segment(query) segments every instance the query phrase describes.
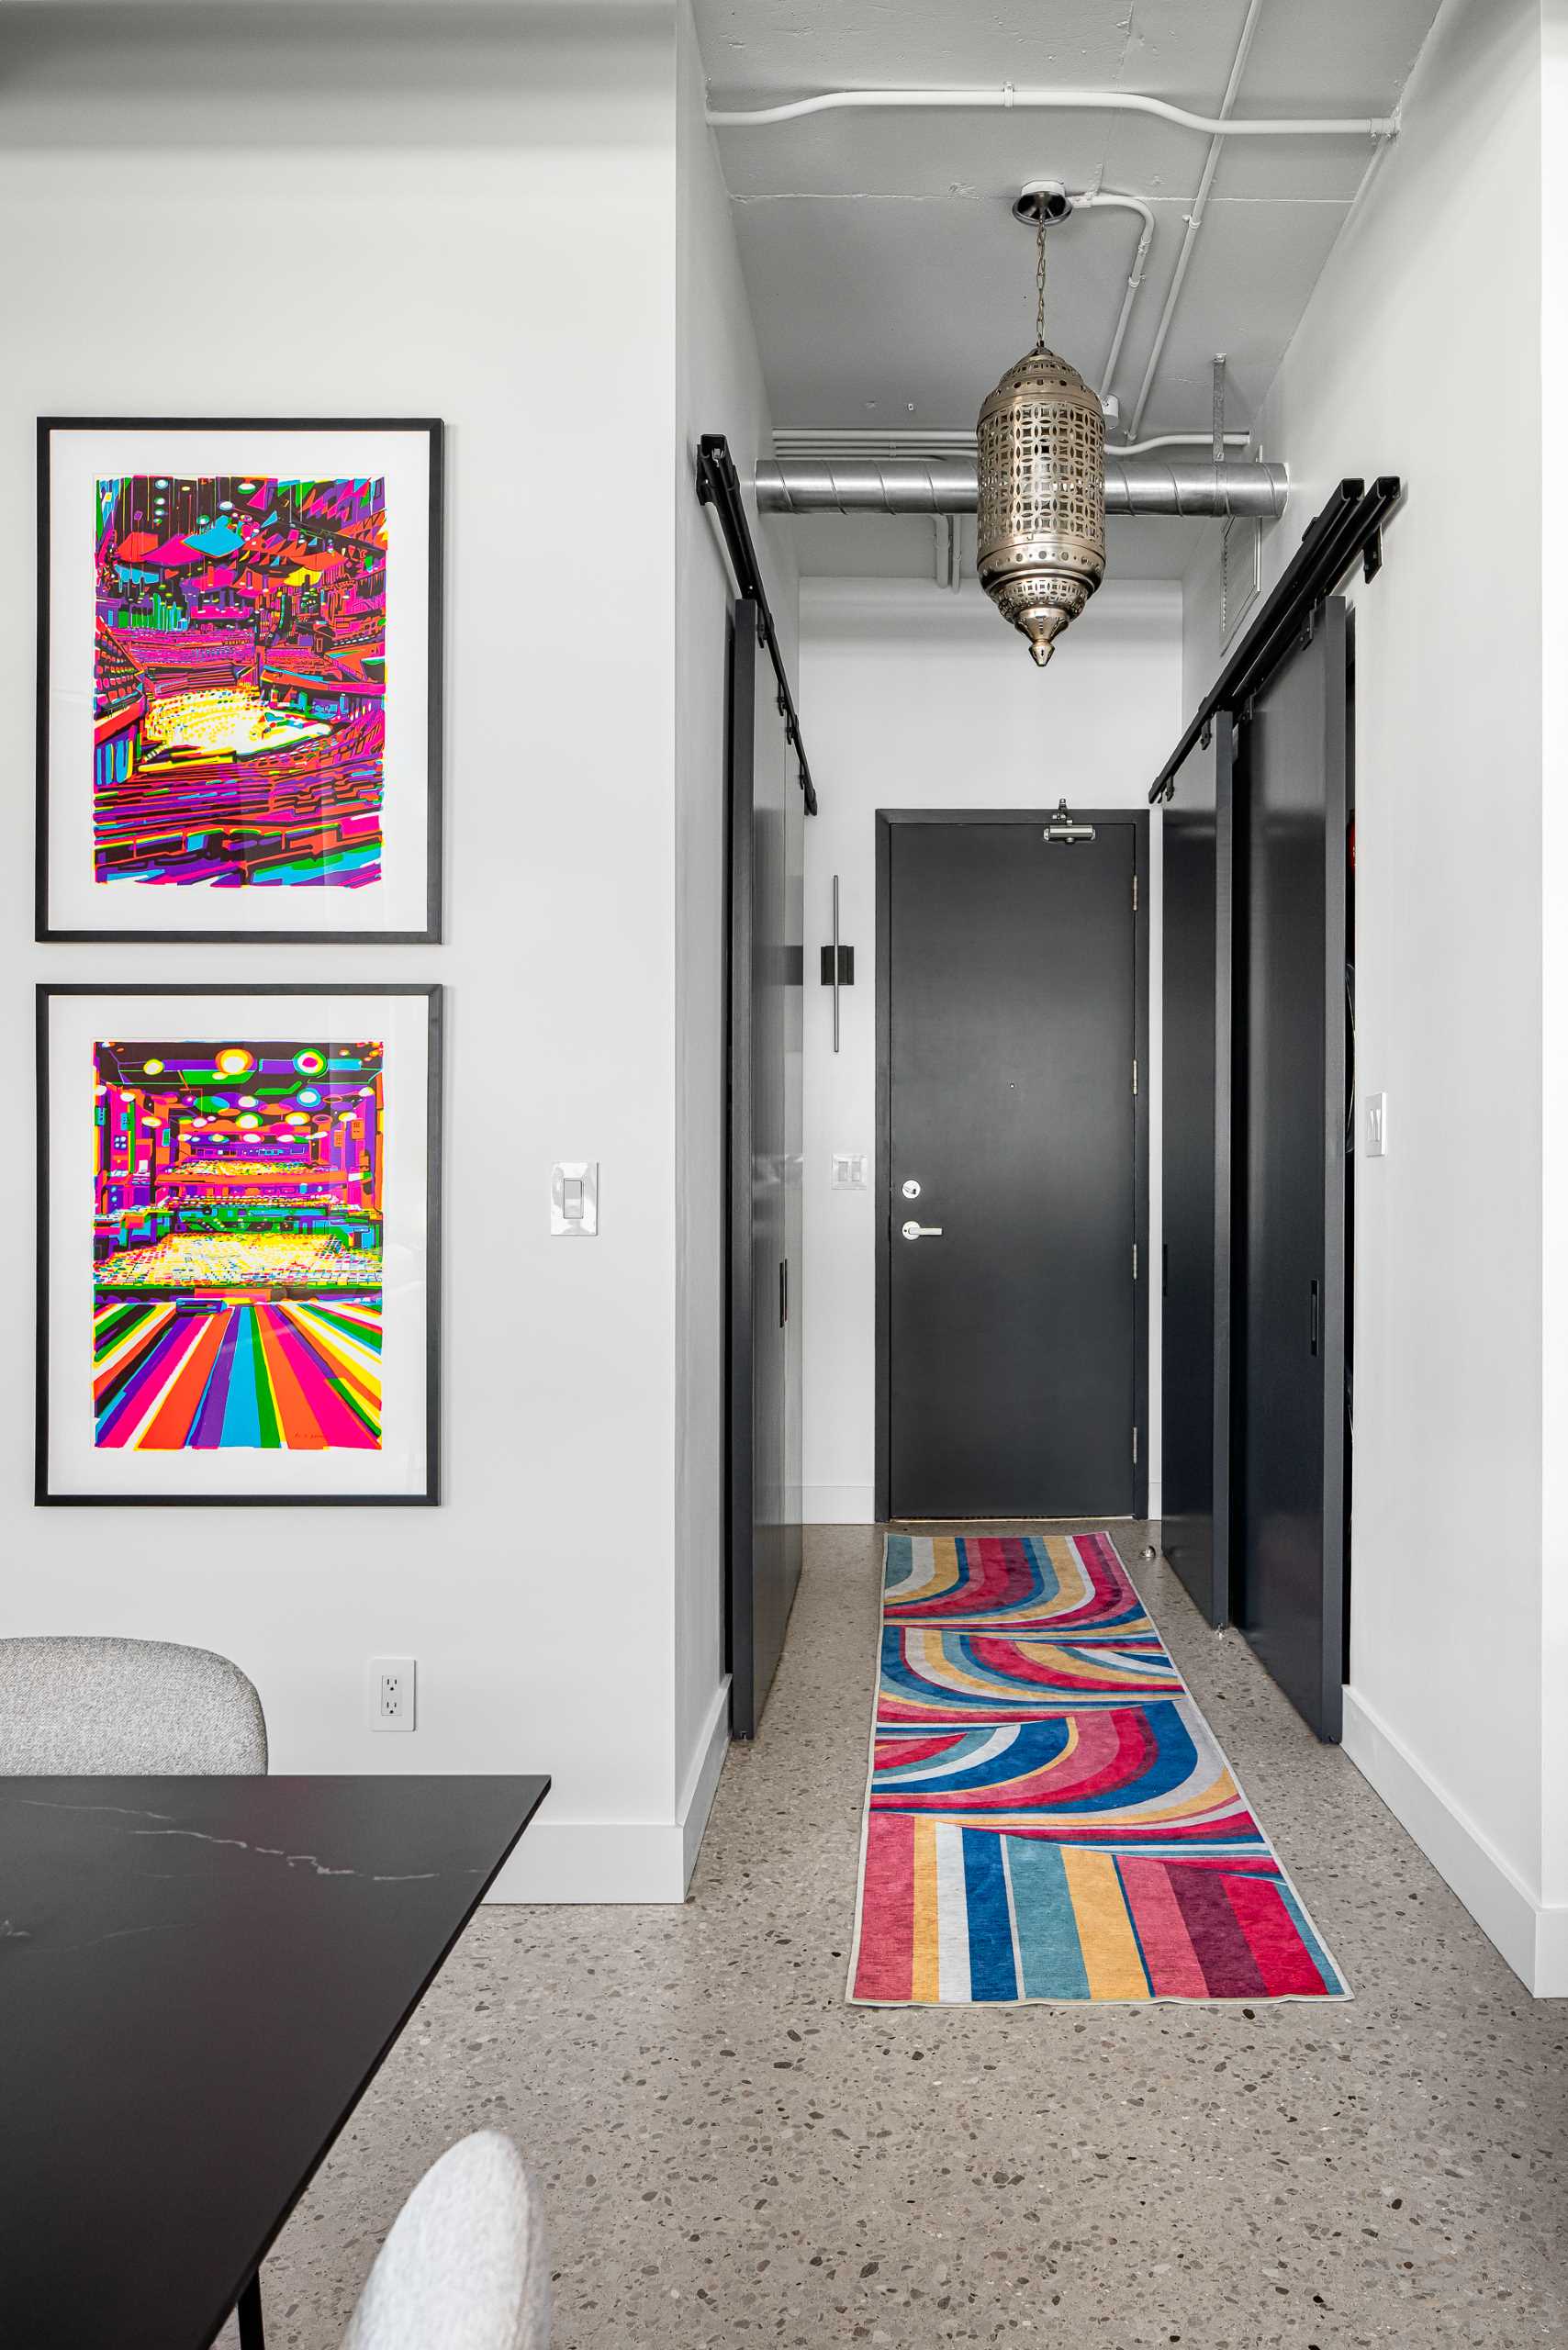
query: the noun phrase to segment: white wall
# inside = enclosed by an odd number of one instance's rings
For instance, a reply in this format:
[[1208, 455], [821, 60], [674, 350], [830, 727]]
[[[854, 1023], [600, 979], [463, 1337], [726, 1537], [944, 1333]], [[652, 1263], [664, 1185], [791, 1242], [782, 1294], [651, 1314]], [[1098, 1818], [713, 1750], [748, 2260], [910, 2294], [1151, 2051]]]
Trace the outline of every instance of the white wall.
[[[260, 1685], [280, 1771], [553, 1771], [555, 1789], [504, 1882], [512, 1895], [680, 1896], [687, 1855], [679, 1802], [691, 1738], [675, 1734], [677, 1002], [675, 814], [676, 245], [674, 10], [650, 6], [447, 10], [432, 20], [364, 10], [9, 7], [0, 114], [0, 306], [10, 328], [0, 385], [0, 482], [16, 546], [0, 652], [0, 694], [11, 713], [11, 854], [0, 861], [0, 998], [17, 1054], [37, 979], [438, 978], [449, 987], [445, 1505], [435, 1511], [34, 1510], [28, 1284], [14, 1280], [0, 1370], [0, 1539], [7, 1630], [90, 1629], [205, 1642], [237, 1658]], [[33, 946], [30, 941], [31, 512], [34, 417], [67, 412], [440, 414], [449, 421], [448, 946], [429, 949]], [[550, 1162], [578, 1154], [602, 1162], [602, 1233], [593, 1244], [552, 1246], [545, 1215]], [[367, 1731], [365, 1660], [380, 1651], [419, 1658], [420, 1722], [412, 1740]], [[0, 1215], [19, 1270], [34, 1210], [26, 1141], [0, 1159]], [[714, 1680], [711, 1619], [701, 1679]]]
[[[840, 876], [840, 936], [857, 948], [857, 982], [841, 999], [841, 1053], [832, 1053], [831, 992], [812, 983], [805, 989], [805, 1512], [808, 1522], [867, 1522], [873, 1516], [875, 1192], [833, 1192], [829, 1177], [834, 1149], [875, 1154], [875, 811], [879, 808], [1053, 806], [1063, 794], [1073, 804], [1144, 808], [1148, 788], [1181, 731], [1182, 600], [1176, 583], [1107, 582], [1041, 674], [971, 578], [957, 595], [924, 582], [812, 579], [801, 586], [801, 717], [823, 809], [807, 828], [806, 963], [810, 981], [820, 945], [831, 937], [831, 877]], [[1159, 1263], [1159, 988], [1151, 1006], [1151, 1263]], [[1150, 1422], [1159, 1427], [1159, 1284], [1150, 1283]], [[1151, 969], [1159, 969], [1158, 889], [1151, 921]], [[1159, 1458], [1150, 1456], [1151, 1513], [1159, 1512]], [[1158, 874], [1158, 816], [1150, 861]]]
[[676, 525], [677, 643], [676, 759], [678, 1281], [675, 1689], [678, 1770], [693, 1825], [705, 1807], [728, 1717], [723, 1664], [723, 1300], [725, 1055], [724, 717], [726, 618], [734, 590], [715, 526], [692, 489], [696, 445], [702, 432], [723, 431], [747, 489], [752, 525], [782, 647], [792, 673], [796, 665], [797, 582], [789, 527], [757, 518], [748, 485], [757, 454], [770, 450], [772, 430], [726, 192], [704, 115], [706, 89], [688, 0], [682, 0], [678, 17]]
[[[1388, 1093], [1390, 1150], [1358, 1169], [1353, 1592], [1346, 1746], [1528, 1981], [1546, 1988], [1537, 1945], [1547, 1933], [1542, 1842], [1542, 954], [1541, 92], [1540, 0], [1448, 0], [1405, 93], [1402, 136], [1379, 167], [1325, 270], [1260, 417], [1263, 445], [1291, 464], [1293, 511], [1268, 541], [1268, 585], [1338, 476], [1398, 472], [1408, 501], [1385, 532], [1383, 572], [1357, 594], [1357, 985], [1360, 1091]], [[1211, 562], [1187, 581], [1185, 702], [1192, 708], [1217, 666], [1217, 587]], [[1562, 1496], [1551, 1554], [1562, 1592]], [[1455, 189], [1489, 190], [1496, 201], [1455, 202]], [[1565, 1897], [1560, 1849], [1552, 1900]]]

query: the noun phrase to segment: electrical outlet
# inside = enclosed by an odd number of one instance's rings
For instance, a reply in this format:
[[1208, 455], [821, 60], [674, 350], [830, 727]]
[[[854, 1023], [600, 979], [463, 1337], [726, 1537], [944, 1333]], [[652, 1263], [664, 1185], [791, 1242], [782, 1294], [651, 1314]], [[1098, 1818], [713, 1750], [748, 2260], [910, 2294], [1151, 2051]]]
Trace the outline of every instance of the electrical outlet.
[[412, 1657], [399, 1658], [380, 1657], [370, 1661], [370, 1728], [378, 1732], [411, 1732], [415, 1729], [416, 1662]]

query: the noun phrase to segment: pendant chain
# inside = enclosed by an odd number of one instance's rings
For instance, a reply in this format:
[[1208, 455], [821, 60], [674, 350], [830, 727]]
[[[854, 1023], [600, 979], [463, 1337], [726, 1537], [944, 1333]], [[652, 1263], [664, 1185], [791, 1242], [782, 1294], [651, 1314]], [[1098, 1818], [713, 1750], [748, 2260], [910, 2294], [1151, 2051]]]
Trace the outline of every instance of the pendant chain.
[[1043, 211], [1037, 225], [1036, 312], [1036, 351], [1043, 351], [1045, 347], [1044, 334], [1047, 275], [1047, 229]]

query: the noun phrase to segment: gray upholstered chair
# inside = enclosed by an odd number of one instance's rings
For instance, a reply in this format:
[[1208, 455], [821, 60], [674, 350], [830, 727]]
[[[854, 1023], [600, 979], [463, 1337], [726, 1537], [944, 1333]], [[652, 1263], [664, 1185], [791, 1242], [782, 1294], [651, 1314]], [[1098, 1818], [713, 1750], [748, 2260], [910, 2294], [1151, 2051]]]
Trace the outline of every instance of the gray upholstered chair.
[[267, 1771], [267, 1731], [260, 1699], [252, 1683], [231, 1662], [207, 1651], [162, 1642], [84, 1636], [0, 1638], [0, 1775], [258, 1774]]
[[513, 2142], [498, 2132], [482, 2131], [458, 2142], [437, 2160], [409, 2196], [375, 2260], [344, 2339], [342, 2350], [545, 2350], [550, 2332], [550, 2285], [542, 2203]]

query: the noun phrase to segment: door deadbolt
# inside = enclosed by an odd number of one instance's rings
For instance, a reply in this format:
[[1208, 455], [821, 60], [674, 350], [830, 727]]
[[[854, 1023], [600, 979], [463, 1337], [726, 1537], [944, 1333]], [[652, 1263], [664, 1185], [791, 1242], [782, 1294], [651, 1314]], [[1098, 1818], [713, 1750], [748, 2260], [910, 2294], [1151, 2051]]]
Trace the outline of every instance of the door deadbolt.
[[907, 1241], [925, 1237], [941, 1237], [942, 1227], [925, 1226], [912, 1219], [903, 1223], [902, 1226], [902, 1235]]
[[917, 1180], [912, 1178], [905, 1180], [902, 1186], [902, 1196], [912, 1201], [921, 1195], [922, 1186]]

